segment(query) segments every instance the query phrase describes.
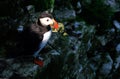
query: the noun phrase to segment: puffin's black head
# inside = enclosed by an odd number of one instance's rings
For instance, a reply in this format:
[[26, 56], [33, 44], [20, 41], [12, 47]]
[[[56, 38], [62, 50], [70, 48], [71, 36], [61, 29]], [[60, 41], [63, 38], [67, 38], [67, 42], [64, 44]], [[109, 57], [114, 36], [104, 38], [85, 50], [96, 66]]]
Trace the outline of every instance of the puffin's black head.
[[41, 14], [38, 19], [37, 24], [43, 26], [43, 27], [50, 26], [51, 26], [51, 28], [59, 29], [58, 28], [58, 23], [56, 22], [51, 14], [46, 12], [45, 12], [41, 13]]
[[41, 18], [48, 17], [52, 19], [53, 18], [52, 14], [51, 14], [47, 12], [42, 12], [40, 16], [38, 17]]

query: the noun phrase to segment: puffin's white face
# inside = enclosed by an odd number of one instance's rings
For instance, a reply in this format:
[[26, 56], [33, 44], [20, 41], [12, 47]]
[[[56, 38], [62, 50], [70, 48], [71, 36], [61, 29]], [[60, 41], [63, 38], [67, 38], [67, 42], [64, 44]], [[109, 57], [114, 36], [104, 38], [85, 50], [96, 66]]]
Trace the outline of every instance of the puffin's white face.
[[54, 23], [52, 19], [48, 17], [44, 17], [46, 18], [41, 18], [39, 19], [41, 24], [44, 26], [53, 25]]

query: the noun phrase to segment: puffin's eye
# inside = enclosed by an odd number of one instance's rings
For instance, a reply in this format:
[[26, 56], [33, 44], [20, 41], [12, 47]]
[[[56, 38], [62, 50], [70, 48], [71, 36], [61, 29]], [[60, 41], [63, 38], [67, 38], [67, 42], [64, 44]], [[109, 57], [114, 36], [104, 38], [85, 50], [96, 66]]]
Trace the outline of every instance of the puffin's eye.
[[45, 20], [48, 22], [49, 20], [50, 19]]

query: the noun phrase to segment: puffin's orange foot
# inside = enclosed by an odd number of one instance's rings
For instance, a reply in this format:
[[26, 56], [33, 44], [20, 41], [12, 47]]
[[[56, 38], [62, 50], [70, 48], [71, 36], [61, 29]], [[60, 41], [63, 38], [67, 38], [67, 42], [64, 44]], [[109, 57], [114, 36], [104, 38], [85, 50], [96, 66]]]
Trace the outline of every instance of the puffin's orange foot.
[[35, 58], [34, 61], [34, 63], [40, 66], [41, 67], [43, 67], [44, 63], [43, 61]]

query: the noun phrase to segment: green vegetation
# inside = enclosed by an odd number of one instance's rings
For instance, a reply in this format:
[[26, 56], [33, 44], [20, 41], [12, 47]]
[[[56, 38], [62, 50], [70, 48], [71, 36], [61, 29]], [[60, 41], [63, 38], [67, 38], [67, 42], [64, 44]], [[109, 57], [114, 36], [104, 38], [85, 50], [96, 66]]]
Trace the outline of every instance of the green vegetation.
[[111, 26], [111, 18], [114, 12], [113, 8], [105, 4], [104, 0], [83, 0], [81, 1], [82, 5], [82, 13], [80, 15], [85, 21], [91, 24], [94, 24], [98, 26], [96, 27], [98, 27], [102, 30], [106, 30], [104, 29], [112, 27]]
[[54, 7], [54, 1], [56, 0], [33, 0], [35, 6], [35, 10], [38, 11], [44, 11], [49, 9], [53, 9]]

